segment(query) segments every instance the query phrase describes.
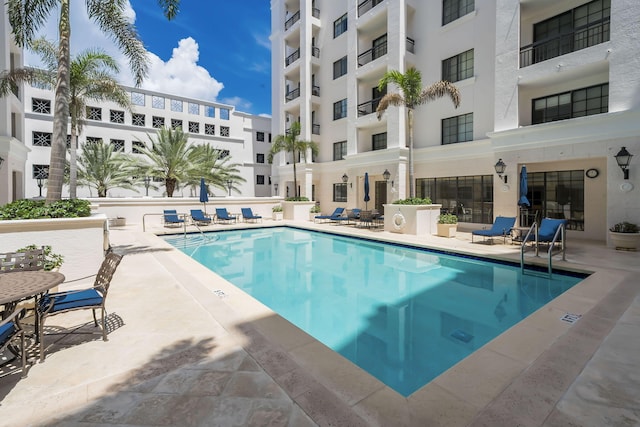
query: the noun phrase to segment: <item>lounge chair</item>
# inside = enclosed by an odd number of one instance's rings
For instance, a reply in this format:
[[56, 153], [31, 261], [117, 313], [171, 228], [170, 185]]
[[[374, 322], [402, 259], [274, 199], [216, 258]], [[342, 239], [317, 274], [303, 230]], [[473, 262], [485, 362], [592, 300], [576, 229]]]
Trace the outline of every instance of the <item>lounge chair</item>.
[[348, 223], [352, 222], [357, 223], [357, 219], [358, 221], [360, 217], [361, 209], [359, 208], [355, 208], [347, 212]]
[[337, 221], [348, 220], [348, 217], [344, 216], [343, 215], [344, 211], [344, 207], [337, 207], [331, 215], [316, 215], [314, 218], [314, 223], [318, 220], [324, 220]]
[[184, 222], [184, 219], [180, 218], [177, 213], [176, 210], [164, 210], [164, 226], [167, 227], [177, 227], [181, 226]]
[[107, 335], [106, 310], [105, 303], [110, 284], [117, 267], [121, 261], [123, 256], [110, 252], [105, 257], [96, 276], [93, 287], [86, 289], [71, 290], [67, 291], [53, 293], [49, 292], [39, 299], [37, 310], [39, 318], [39, 324], [40, 360], [44, 362], [44, 327], [45, 321], [48, 317], [74, 310], [90, 309], [93, 313], [94, 324], [98, 328], [98, 323], [96, 315], [96, 310], [100, 310], [101, 314], [102, 337], [104, 341], [107, 341]]
[[[21, 359], [21, 364], [22, 378], [26, 377], [26, 363], [25, 340], [25, 335], [24, 330], [20, 324], [20, 318], [24, 316], [25, 308], [16, 308], [13, 312], [9, 314], [5, 312], [4, 315], [8, 314], [4, 319], [0, 320], [0, 353], [7, 349], [16, 356], [0, 364], [1, 367], [11, 362], [20, 355]], [[12, 343], [17, 336], [20, 344], [18, 348]]]
[[250, 221], [257, 222], [258, 220], [262, 221], [262, 216], [258, 215], [254, 215], [251, 208], [241, 208], [242, 215], [244, 221]]
[[202, 210], [198, 209], [192, 210], [194, 209], [190, 210], [190, 214], [193, 222], [197, 225], [209, 225], [213, 222], [212, 221], [211, 217], [203, 212]]
[[225, 223], [230, 222], [234, 222], [234, 224], [237, 220], [237, 217], [229, 214], [226, 208], [216, 208], [216, 222], [223, 222]]
[[[543, 218], [538, 229], [538, 233], [537, 240], [539, 242], [549, 243], [553, 241], [557, 233], [561, 233], [560, 229], [567, 225], [568, 220], [564, 219], [559, 219]], [[527, 241], [532, 241], [536, 239], [535, 235], [530, 235]], [[564, 238], [563, 233], [558, 237]]]
[[498, 216], [494, 221], [493, 225], [490, 229], [478, 230], [472, 231], [472, 243], [474, 236], [483, 236], [484, 239], [491, 238], [491, 242], [493, 242], [493, 237], [502, 236], [506, 244], [506, 239], [509, 234], [514, 226], [516, 218], [514, 217], [506, 217]]

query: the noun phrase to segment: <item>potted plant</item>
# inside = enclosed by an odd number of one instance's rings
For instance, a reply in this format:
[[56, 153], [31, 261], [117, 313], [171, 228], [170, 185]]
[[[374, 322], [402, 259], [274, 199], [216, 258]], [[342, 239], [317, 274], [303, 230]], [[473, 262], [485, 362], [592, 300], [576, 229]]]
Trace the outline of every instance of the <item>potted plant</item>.
[[313, 222], [315, 220], [315, 216], [319, 215], [321, 214], [321, 210], [319, 205], [317, 204], [310, 208], [310, 211], [309, 220]]
[[458, 219], [456, 215], [446, 213], [448, 214], [441, 214], [438, 219], [437, 228], [437, 235], [442, 237], [446, 237], [450, 238], [455, 236], [457, 227]]
[[277, 205], [272, 207], [272, 218], [274, 221], [278, 221], [283, 219], [283, 209], [281, 205]]
[[637, 224], [624, 221], [616, 224], [609, 229], [611, 241], [616, 249], [621, 250], [637, 250], [640, 243], [640, 230]]

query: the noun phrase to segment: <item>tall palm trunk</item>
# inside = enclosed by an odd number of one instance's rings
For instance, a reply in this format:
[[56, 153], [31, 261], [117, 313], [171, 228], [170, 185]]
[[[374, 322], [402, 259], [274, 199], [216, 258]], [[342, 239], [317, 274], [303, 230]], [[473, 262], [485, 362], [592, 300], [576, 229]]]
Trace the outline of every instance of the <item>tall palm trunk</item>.
[[58, 55], [58, 71], [55, 92], [55, 99], [53, 129], [53, 137], [51, 151], [46, 202], [48, 204], [61, 199], [65, 163], [66, 139], [69, 112], [68, 105], [70, 78], [70, 27], [69, 0], [60, 0], [59, 38], [60, 36]]
[[165, 185], [167, 193], [167, 197], [173, 197], [173, 194], [175, 190], [177, 181], [175, 178], [166, 178], [165, 181]]
[[70, 159], [69, 182], [69, 195], [70, 199], [76, 199], [77, 177], [77, 143], [78, 135], [77, 128], [72, 122], [71, 130], [70, 151]]
[[293, 164], [294, 184], [294, 197], [298, 197], [297, 175], [296, 168], [296, 152], [297, 151], [293, 150]]
[[413, 109], [408, 107], [407, 112], [408, 118], [409, 144], [409, 192], [410, 198], [414, 198], [415, 196], [414, 170], [414, 155], [413, 151], [414, 149], [413, 126]]

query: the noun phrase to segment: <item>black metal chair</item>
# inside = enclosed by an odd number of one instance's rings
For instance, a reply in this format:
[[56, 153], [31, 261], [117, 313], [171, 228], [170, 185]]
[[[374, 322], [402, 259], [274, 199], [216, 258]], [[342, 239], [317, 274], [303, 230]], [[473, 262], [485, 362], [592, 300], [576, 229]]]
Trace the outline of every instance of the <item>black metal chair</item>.
[[35, 248], [24, 251], [16, 252], [0, 253], [0, 273], [5, 273], [15, 271], [32, 271], [43, 270], [45, 262], [44, 253], [44, 248]]

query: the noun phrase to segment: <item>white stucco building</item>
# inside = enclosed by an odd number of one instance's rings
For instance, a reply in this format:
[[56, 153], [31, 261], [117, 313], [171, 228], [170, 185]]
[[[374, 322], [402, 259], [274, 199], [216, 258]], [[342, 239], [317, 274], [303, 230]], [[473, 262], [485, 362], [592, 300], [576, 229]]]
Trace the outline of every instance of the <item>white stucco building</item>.
[[[324, 212], [338, 206], [363, 208], [363, 176], [368, 172], [371, 188], [369, 207], [381, 208], [384, 203], [409, 196], [409, 177], [406, 114], [403, 108], [390, 107], [379, 122], [374, 111], [381, 95], [377, 90], [378, 81], [388, 69], [403, 72], [412, 65], [421, 71], [424, 86], [447, 79], [459, 88], [462, 101], [456, 110], [447, 97], [415, 109], [414, 156], [417, 197], [428, 196], [456, 214], [468, 228], [492, 223], [495, 216], [522, 216], [525, 223], [535, 215], [567, 218], [570, 237], [605, 241], [609, 225], [624, 220], [640, 222], [640, 163], [634, 158], [629, 168], [629, 179], [625, 179], [614, 157], [624, 146], [632, 154], [640, 155], [640, 43], [640, 4], [635, 0], [436, 0], [428, 2], [413, 0], [347, 0], [340, 2], [316, 0], [272, 0], [272, 134], [283, 134], [295, 120], [301, 121], [302, 139], [317, 141], [320, 155], [301, 164], [297, 171], [301, 193], [320, 202]], [[275, 159], [272, 180], [280, 195], [293, 195], [292, 169], [284, 154]], [[527, 165], [531, 207], [525, 212], [519, 212], [519, 176], [522, 165]], [[506, 165], [505, 173], [499, 178], [493, 166], [501, 159]], [[382, 177], [385, 169], [392, 175], [387, 183]]]

